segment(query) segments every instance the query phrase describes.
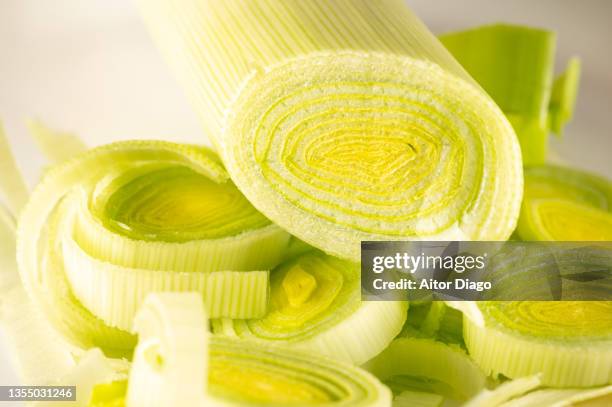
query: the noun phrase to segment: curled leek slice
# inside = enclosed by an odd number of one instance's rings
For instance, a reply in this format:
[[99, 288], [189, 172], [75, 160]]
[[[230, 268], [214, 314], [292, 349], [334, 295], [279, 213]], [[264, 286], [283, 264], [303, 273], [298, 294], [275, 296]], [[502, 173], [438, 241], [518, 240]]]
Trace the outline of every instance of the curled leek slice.
[[525, 171], [525, 195], [517, 230], [520, 237], [524, 240], [544, 240], [577, 241], [612, 240], [612, 184], [609, 180], [595, 175], [572, 169], [548, 165], [528, 168]]
[[114, 348], [120, 353], [134, 346], [134, 338], [129, 333], [134, 314], [149, 291], [198, 291], [206, 298], [210, 314], [217, 317], [256, 317], [265, 314], [268, 297], [268, 269], [279, 263], [290, 236], [257, 212], [231, 182], [215, 154], [201, 147], [151, 141], [117, 142], [94, 149], [50, 169], [32, 195], [19, 221], [17, 254], [22, 280], [31, 297], [58, 327], [80, 346], [99, 346], [104, 349]]
[[464, 339], [471, 356], [487, 374], [502, 375], [511, 378], [517, 378], [541, 373], [541, 385], [556, 387], [581, 387], [601, 385], [612, 382], [612, 301], [540, 301], [498, 302], [478, 302], [477, 307], [482, 320], [477, 321], [473, 313], [466, 313], [464, 321]]
[[485, 375], [460, 347], [425, 338], [400, 338], [395, 340], [380, 354], [366, 364], [365, 368], [391, 387], [394, 392], [399, 393], [405, 390], [415, 390], [441, 394], [456, 400], [466, 400], [472, 397], [485, 387]]
[[[389, 390], [370, 374], [359, 368], [333, 360], [310, 354], [296, 352], [272, 346], [265, 346], [217, 337], [208, 338], [201, 298], [190, 293], [157, 293], [148, 297], [143, 308], [138, 314], [136, 323], [140, 338], [128, 384], [127, 405], [131, 407], [149, 407], [163, 405], [202, 406], [241, 406], [252, 405], [267, 406], [312, 405], [332, 407], [337, 406], [391, 406], [391, 395]], [[112, 399], [120, 400], [121, 396], [113, 393]]]
[[383, 350], [401, 330], [407, 314], [407, 302], [361, 301], [359, 265], [317, 252], [311, 252], [285, 263], [271, 273], [271, 298], [267, 315], [261, 319], [239, 320], [215, 320], [212, 325], [214, 334], [236, 337], [255, 342], [281, 345], [292, 348], [315, 352], [360, 365]]
[[144, 17], [163, 52], [183, 83], [237, 186], [262, 213], [300, 239], [330, 254], [356, 262], [359, 258], [360, 241], [404, 239], [507, 240], [515, 227], [522, 191], [520, 148], [513, 130], [503, 113], [403, 2], [395, 0], [372, 1], [233, 0], [220, 2], [212, 0], [141, 0]]

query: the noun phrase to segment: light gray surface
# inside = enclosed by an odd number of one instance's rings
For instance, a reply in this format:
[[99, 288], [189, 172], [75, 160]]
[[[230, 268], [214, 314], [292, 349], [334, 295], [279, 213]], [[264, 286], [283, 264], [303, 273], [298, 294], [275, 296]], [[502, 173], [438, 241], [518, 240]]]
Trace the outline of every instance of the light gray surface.
[[[24, 118], [39, 117], [52, 126], [78, 132], [91, 146], [127, 138], [150, 138], [202, 142], [196, 117], [148, 37], [130, 0], [0, 0], [0, 114], [21, 166], [31, 185], [37, 178], [43, 161], [25, 132]], [[554, 149], [562, 159], [582, 168], [593, 170], [612, 177], [610, 157], [612, 149], [612, 60], [609, 43], [611, 37], [612, 0], [575, 0], [410, 0], [411, 7], [436, 33], [499, 21], [528, 24], [557, 30], [559, 39], [558, 68], [562, 68], [569, 57], [576, 54], [582, 57], [584, 73], [576, 118], [567, 130], [565, 140], [554, 140]], [[8, 366], [6, 353], [0, 333], [0, 384], [14, 384], [16, 380], [13, 370]]]

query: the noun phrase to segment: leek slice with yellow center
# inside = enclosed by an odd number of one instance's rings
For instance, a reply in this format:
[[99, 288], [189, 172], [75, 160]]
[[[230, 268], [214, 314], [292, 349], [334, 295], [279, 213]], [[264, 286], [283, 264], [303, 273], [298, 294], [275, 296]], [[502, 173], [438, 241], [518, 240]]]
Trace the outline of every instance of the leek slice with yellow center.
[[263, 318], [246, 320], [234, 319], [213, 320], [213, 333], [220, 335], [229, 336], [264, 344], [276, 344], [297, 349], [317, 352], [327, 356], [358, 364], [362, 364], [383, 350], [400, 331], [406, 319], [408, 303], [404, 302], [361, 301], [360, 278], [360, 269], [358, 264], [332, 257], [319, 252], [311, 252], [285, 263], [272, 272], [270, 281], [271, 287], [271, 298], [268, 312]]
[[184, 86], [237, 186], [262, 213], [301, 240], [330, 254], [356, 262], [359, 258], [360, 240], [440, 239], [504, 240], [512, 234], [518, 214], [522, 188], [520, 148], [512, 128], [502, 112], [401, 0], [368, 1], [234, 0], [220, 2], [211, 0], [141, 0], [143, 14], [152, 34]]
[[548, 165], [528, 168], [525, 171], [525, 195], [517, 230], [519, 236], [524, 240], [592, 241], [612, 241], [612, 183], [607, 179], [581, 171], [557, 166]]
[[[217, 337], [209, 338], [201, 298], [191, 293], [157, 293], [149, 296], [137, 316], [136, 323], [139, 339], [129, 379], [126, 400], [129, 407], [145, 407], [178, 405], [185, 406], [244, 406], [248, 405], [271, 406], [311, 405], [324, 406], [391, 406], [391, 392], [371, 375], [360, 368], [316, 355], [296, 352], [280, 347], [261, 345]], [[115, 393], [111, 399], [121, 399]]]
[[269, 270], [281, 261], [290, 236], [259, 213], [234, 186], [215, 154], [205, 148], [156, 141], [134, 141], [116, 143], [94, 149], [50, 169], [35, 190], [19, 221], [17, 256], [24, 285], [32, 298], [58, 327], [74, 342], [83, 347], [99, 346], [112, 355], [123, 355], [135, 345], [135, 339], [130, 333], [133, 316], [149, 291], [198, 291], [205, 298], [209, 313], [216, 317], [250, 318], [264, 315], [267, 307]]
[[607, 384], [612, 382], [612, 301], [528, 301], [493, 302], [480, 302], [476, 306], [481, 318], [477, 320], [474, 313], [466, 313], [464, 321], [464, 339], [471, 356], [487, 374], [500, 375], [515, 378], [536, 374], [541, 374], [542, 385], [556, 387], [583, 387]]
[[460, 401], [469, 399], [483, 389], [485, 384], [485, 376], [479, 368], [467, 355], [462, 349], [454, 345], [449, 345], [427, 338], [406, 338], [397, 338], [381, 353], [367, 363], [364, 367], [392, 388], [394, 392], [400, 393], [406, 390], [415, 390], [436, 393]]

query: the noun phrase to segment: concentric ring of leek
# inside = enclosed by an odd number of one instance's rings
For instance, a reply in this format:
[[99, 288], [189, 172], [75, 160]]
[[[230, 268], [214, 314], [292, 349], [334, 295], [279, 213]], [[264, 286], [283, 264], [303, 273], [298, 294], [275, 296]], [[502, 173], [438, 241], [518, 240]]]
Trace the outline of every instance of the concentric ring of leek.
[[312, 245], [343, 258], [359, 260], [359, 241], [401, 239], [506, 240], [514, 228], [521, 199], [522, 175], [519, 147], [511, 127], [501, 112], [480, 89], [432, 63], [390, 54], [347, 51], [311, 54], [289, 60], [251, 77], [230, 111], [222, 156], [234, 181], [256, 207], [279, 225]]
[[134, 314], [148, 292], [161, 291], [198, 291], [206, 298], [210, 314], [219, 317], [253, 317], [265, 314], [268, 297], [268, 270], [280, 261], [290, 236], [257, 212], [232, 184], [217, 157], [205, 148], [157, 141], [134, 141], [116, 143], [94, 149], [48, 171], [33, 193], [21, 216], [19, 224], [17, 254], [21, 277], [30, 296], [68, 337], [82, 346], [99, 346], [109, 353], [122, 354], [134, 346], [134, 338], [129, 333]]
[[238, 337], [250, 341], [267, 344], [275, 344], [308, 351], [314, 351], [327, 356], [357, 364], [362, 364], [383, 350], [400, 331], [406, 319], [407, 302], [361, 301], [360, 278], [360, 268], [358, 264], [343, 260], [318, 252], [311, 252], [283, 264], [273, 271], [270, 278], [271, 295], [268, 313], [264, 318], [245, 320], [213, 320], [213, 330], [214, 334]]
[[516, 301], [514, 302], [480, 302], [477, 306], [483, 318], [481, 324], [467, 314], [464, 320], [464, 335], [466, 344], [470, 354], [486, 373], [495, 375], [502, 374], [507, 377], [513, 378], [542, 373], [542, 385], [556, 387], [583, 387], [612, 383], [612, 302], [606, 301]]
[[429, 338], [404, 337], [396, 339], [381, 353], [367, 363], [364, 367], [385, 383], [397, 394], [405, 390], [414, 390], [442, 394], [455, 400], [467, 400], [475, 395], [484, 388], [486, 377], [478, 367], [459, 346], [446, 344]]
[[257, 405], [268, 406], [300, 405], [343, 406], [391, 406], [391, 392], [371, 375], [357, 367], [320, 356], [297, 352], [278, 347], [244, 342], [228, 338], [208, 337], [201, 299], [191, 293], [159, 293], [148, 297], [136, 320], [136, 329], [139, 333], [139, 339], [129, 380], [127, 396], [128, 405], [135, 407], [150, 407], [156, 405], [225, 406]]
[[592, 241], [598, 240], [605, 241], [612, 241], [612, 183], [607, 179], [591, 174], [580, 171], [562, 167], [549, 165], [547, 166], [533, 167], [525, 169], [525, 199], [522, 205], [517, 231], [522, 240]]

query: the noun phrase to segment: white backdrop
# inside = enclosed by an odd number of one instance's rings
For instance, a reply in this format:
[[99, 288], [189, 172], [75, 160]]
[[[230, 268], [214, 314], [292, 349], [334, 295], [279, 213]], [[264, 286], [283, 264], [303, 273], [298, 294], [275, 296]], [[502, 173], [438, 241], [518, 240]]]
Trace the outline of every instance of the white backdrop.
[[[28, 182], [34, 184], [43, 161], [26, 132], [23, 119], [36, 117], [57, 128], [77, 132], [91, 146], [128, 138], [156, 138], [205, 143], [200, 133], [197, 119], [148, 37], [131, 0], [0, 0], [0, 116]], [[612, 58], [610, 51], [612, 1], [602, 0], [460, 0], [408, 0], [411, 7], [436, 33], [499, 21], [521, 23], [553, 29], [558, 32], [558, 69], [562, 68], [569, 57], [577, 54], [583, 59], [583, 77], [576, 118], [567, 130], [565, 140], [553, 140], [555, 155], [574, 165], [612, 177]], [[0, 385], [16, 384], [16, 378], [9, 364], [0, 331]]]

